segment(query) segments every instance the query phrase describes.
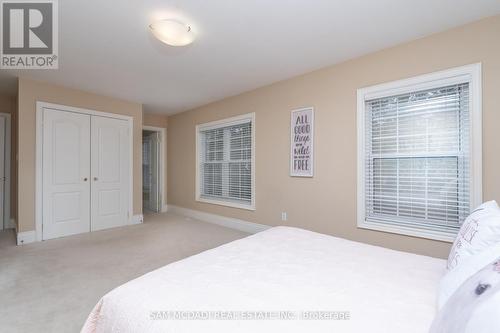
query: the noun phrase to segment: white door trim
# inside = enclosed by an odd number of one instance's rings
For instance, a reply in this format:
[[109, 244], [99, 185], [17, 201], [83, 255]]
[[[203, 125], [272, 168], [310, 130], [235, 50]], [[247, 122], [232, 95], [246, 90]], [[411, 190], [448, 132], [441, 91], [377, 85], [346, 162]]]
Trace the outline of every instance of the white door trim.
[[4, 215], [3, 224], [0, 228], [0, 230], [3, 230], [5, 226], [11, 226], [10, 222], [11, 218], [10, 213], [11, 187], [11, 114], [7, 113], [0, 113], [0, 116], [5, 117], [6, 121], [5, 136], [5, 172], [6, 178], [5, 182], [4, 199]]
[[62, 111], [112, 118], [125, 120], [128, 122], [129, 140], [129, 191], [128, 224], [133, 224], [133, 138], [133, 117], [110, 113], [87, 109], [69, 106], [37, 101], [36, 104], [36, 163], [35, 210], [35, 225], [36, 241], [42, 241], [43, 203], [42, 205], [43, 191], [43, 174], [42, 170], [43, 154], [43, 108], [50, 108]]
[[160, 134], [160, 180], [159, 178], [160, 186], [160, 197], [161, 199], [160, 212], [167, 211], [165, 210], [167, 199], [167, 194], [165, 184], [167, 179], [165, 175], [166, 169], [165, 156], [166, 158], [166, 137], [167, 139], [166, 133], [167, 129], [161, 127], [149, 126], [143, 126], [143, 130], [147, 130], [161, 133]]

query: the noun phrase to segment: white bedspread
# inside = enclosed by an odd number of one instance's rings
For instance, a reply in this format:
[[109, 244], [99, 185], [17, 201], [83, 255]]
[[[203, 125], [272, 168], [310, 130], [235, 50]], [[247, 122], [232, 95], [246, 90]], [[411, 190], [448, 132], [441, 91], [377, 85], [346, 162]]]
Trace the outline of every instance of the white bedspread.
[[[436, 293], [439, 279], [444, 272], [445, 260], [395, 251], [289, 227], [276, 227], [168, 265], [118, 287], [103, 297], [91, 313], [81, 332], [232, 332], [371, 332], [396, 333], [427, 332], [436, 311]], [[298, 319], [302, 315], [334, 317], [339, 312], [349, 314], [349, 320], [308, 320]], [[275, 316], [277, 311], [292, 318], [288, 320], [250, 320], [251, 316]], [[184, 318], [195, 316], [202, 319], [211, 316], [212, 320], [190, 320]], [[184, 320], [166, 318], [182, 315]], [[238, 315], [247, 320], [231, 320]], [[164, 320], [152, 320], [156, 316]]]

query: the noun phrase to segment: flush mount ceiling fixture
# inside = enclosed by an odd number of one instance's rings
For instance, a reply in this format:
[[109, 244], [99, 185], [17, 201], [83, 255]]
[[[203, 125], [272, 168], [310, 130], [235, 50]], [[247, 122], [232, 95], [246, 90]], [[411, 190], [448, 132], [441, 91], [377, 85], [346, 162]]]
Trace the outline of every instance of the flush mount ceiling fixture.
[[162, 19], [164, 20], [159, 20], [151, 24], [149, 27], [152, 32], [156, 38], [165, 43], [172, 46], [184, 46], [192, 43], [195, 37], [193, 32], [191, 26], [182, 22], [178, 20], [172, 19]]

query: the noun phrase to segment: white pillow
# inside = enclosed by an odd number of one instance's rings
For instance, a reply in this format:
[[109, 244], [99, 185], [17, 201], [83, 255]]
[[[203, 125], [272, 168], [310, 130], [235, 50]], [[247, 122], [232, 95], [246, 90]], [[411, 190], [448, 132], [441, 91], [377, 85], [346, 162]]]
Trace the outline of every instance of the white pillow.
[[497, 285], [485, 295], [485, 299], [477, 305], [473, 311], [469, 320], [465, 328], [465, 333], [483, 333], [500, 332], [500, 286]]
[[500, 257], [479, 271], [465, 282], [460, 287], [452, 296], [443, 308], [437, 315], [433, 322], [430, 333], [479, 333], [500, 332]]
[[470, 256], [466, 258], [456, 267], [443, 276], [440, 282], [438, 293], [438, 307], [440, 310], [457, 289], [468, 279], [494, 260], [500, 257], [500, 242], [475, 255]]
[[464, 222], [460, 229], [451, 249], [447, 264], [448, 271], [460, 265], [466, 258], [481, 252], [490, 246], [500, 242], [500, 209], [495, 201], [490, 201], [481, 205], [470, 214]]

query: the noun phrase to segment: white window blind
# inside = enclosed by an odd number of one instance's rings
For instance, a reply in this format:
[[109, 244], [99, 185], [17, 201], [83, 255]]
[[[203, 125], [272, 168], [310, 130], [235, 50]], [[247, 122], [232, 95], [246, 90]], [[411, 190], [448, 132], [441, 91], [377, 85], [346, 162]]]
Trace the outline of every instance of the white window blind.
[[470, 212], [470, 138], [469, 83], [462, 83], [365, 101], [365, 197], [365, 217], [366, 221], [450, 232], [456, 231]]
[[199, 167], [199, 198], [217, 201], [222, 204], [226, 203], [251, 206], [253, 202], [252, 170], [253, 166], [253, 157], [252, 118], [247, 118], [241, 120], [218, 124], [200, 128], [198, 134], [199, 155], [198, 159]]

